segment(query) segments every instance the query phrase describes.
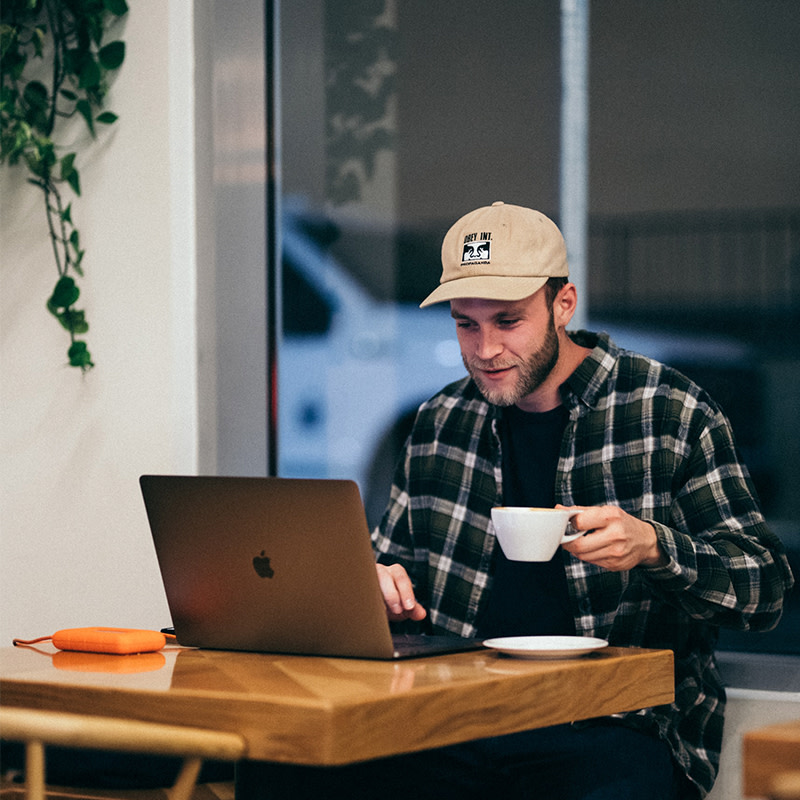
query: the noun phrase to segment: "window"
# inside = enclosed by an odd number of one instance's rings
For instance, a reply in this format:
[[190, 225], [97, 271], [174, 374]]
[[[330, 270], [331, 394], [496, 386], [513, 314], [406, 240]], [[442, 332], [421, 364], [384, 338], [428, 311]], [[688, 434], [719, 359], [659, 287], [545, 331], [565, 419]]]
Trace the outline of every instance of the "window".
[[[560, 80], [558, 3], [502, 2], [491, 6], [472, 0], [359, 2], [298, 0], [283, 6], [281, 18], [284, 262], [284, 327], [280, 361], [280, 471], [283, 475], [345, 477], [359, 480], [373, 525], [387, 500], [392, 462], [417, 403], [463, 373], [449, 310], [416, 306], [439, 280], [439, 244], [448, 226], [463, 213], [496, 200], [532, 205], [557, 218]], [[800, 516], [795, 501], [799, 467], [800, 362], [788, 339], [800, 313], [800, 210], [797, 206], [797, 153], [800, 9], [787, 3], [651, 4], [622, 1], [592, 6], [590, 78], [590, 241], [587, 285], [579, 287], [589, 328], [606, 328], [619, 343], [674, 364], [707, 388], [727, 409], [771, 523], [790, 549], [795, 569], [800, 573]], [[797, 590], [778, 632], [759, 636], [725, 635], [723, 646], [800, 653], [800, 612]]]

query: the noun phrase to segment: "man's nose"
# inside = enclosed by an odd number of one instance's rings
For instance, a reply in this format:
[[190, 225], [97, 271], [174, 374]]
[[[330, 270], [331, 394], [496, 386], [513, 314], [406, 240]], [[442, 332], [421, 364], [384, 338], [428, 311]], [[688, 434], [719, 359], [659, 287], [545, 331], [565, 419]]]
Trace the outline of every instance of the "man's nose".
[[482, 361], [488, 361], [500, 355], [503, 349], [501, 338], [496, 331], [489, 329], [485, 329], [478, 332], [476, 343], [476, 354]]

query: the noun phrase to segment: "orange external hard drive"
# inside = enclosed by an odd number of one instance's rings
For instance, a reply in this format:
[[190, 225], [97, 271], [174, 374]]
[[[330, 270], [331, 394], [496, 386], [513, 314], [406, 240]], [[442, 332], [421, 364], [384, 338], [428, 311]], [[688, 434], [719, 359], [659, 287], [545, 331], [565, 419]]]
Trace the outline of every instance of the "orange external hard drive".
[[166, 642], [165, 635], [157, 631], [119, 628], [89, 627], [60, 630], [53, 634], [52, 641], [55, 647], [61, 650], [77, 651], [123, 655], [157, 651], [163, 648]]

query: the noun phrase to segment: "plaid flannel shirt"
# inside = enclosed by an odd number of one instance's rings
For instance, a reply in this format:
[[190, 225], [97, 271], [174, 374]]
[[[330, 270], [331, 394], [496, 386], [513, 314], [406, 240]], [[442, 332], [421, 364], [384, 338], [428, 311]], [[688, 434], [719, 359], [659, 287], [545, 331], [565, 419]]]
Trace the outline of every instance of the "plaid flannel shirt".
[[[674, 370], [645, 357], [620, 349], [604, 334], [576, 333], [572, 338], [593, 350], [562, 387], [563, 402], [570, 411], [557, 469], [556, 498], [565, 505], [615, 505], [652, 524], [669, 562], [662, 566], [615, 573], [584, 562], [563, 551], [576, 634], [605, 638], [613, 645], [673, 649], [675, 656], [675, 701], [671, 704], [618, 716], [628, 724], [649, 731], [668, 742], [677, 763], [704, 794], [712, 787], [719, 765], [725, 694], [714, 660], [717, 626], [756, 630], [772, 629], [780, 619], [784, 595], [793, 581], [783, 547], [764, 522], [748, 472], [738, 459], [729, 423], [717, 405], [702, 389]], [[389, 506], [372, 539], [379, 563], [402, 563], [409, 572], [420, 602], [429, 610], [427, 623], [433, 632], [470, 636], [476, 633], [476, 620], [491, 588], [495, 539], [489, 511], [503, 499], [498, 421], [503, 410], [486, 402], [470, 378], [452, 384], [421, 406], [396, 473]]]

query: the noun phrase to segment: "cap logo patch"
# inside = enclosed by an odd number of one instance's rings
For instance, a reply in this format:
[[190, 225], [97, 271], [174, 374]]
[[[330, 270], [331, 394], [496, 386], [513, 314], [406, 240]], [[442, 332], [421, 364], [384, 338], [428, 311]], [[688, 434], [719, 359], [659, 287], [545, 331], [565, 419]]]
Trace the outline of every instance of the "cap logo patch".
[[491, 256], [491, 233], [483, 232], [479, 236], [476, 232], [465, 236], [462, 254], [462, 263], [481, 261], [486, 262], [490, 260]]

